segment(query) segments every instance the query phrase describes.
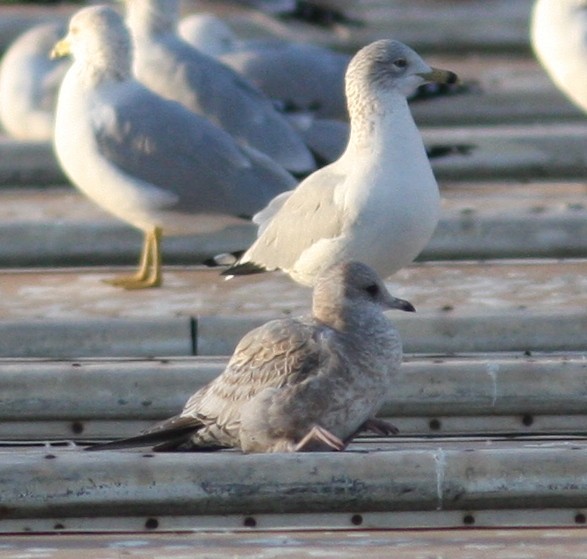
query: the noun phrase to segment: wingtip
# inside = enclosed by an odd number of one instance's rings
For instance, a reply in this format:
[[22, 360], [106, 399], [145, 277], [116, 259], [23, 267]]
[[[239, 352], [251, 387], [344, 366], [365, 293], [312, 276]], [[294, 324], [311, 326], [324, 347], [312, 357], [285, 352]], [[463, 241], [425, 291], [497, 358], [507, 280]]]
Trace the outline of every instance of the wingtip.
[[220, 273], [223, 276], [248, 275], [262, 273], [267, 271], [265, 267], [250, 261], [241, 263], [237, 263]]

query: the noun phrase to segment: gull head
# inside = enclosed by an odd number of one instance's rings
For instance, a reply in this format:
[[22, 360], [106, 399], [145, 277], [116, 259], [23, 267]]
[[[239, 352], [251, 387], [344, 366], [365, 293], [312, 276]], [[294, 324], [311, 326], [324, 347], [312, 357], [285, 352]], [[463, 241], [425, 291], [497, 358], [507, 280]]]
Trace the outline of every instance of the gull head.
[[450, 84], [457, 82], [458, 78], [453, 72], [430, 67], [414, 50], [399, 41], [383, 39], [372, 43], [359, 50], [349, 64], [346, 75], [346, 90], [349, 107], [363, 98], [378, 98], [383, 92], [396, 91], [405, 96], [409, 95], [419, 86], [427, 82], [446, 83]]
[[57, 58], [69, 55], [73, 56], [75, 63], [90, 75], [99, 80], [106, 76], [119, 80], [125, 79], [131, 75], [131, 43], [128, 31], [120, 15], [111, 8], [104, 6], [92, 6], [80, 10], [71, 18], [67, 35], [54, 45], [50, 58]]
[[351, 322], [352, 315], [379, 313], [392, 308], [414, 313], [415, 309], [408, 301], [394, 297], [389, 292], [381, 279], [373, 269], [365, 264], [355, 261], [351, 261], [333, 266], [324, 272], [317, 280], [314, 288], [313, 299], [313, 316], [322, 322], [335, 326]]
[[132, 31], [133, 35], [146, 36], [170, 33], [175, 34], [180, 15], [180, 9], [179, 0], [122, 0], [126, 7], [128, 24]]

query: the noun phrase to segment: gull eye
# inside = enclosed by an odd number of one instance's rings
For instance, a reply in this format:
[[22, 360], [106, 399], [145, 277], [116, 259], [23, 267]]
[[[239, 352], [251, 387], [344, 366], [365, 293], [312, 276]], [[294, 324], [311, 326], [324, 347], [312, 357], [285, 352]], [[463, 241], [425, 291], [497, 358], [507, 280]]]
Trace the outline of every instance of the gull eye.
[[371, 297], [375, 297], [379, 295], [380, 291], [379, 286], [376, 284], [371, 284], [365, 288], [365, 290]]
[[407, 60], [404, 58], [399, 58], [395, 60], [393, 64], [398, 68], [404, 69], [407, 65]]

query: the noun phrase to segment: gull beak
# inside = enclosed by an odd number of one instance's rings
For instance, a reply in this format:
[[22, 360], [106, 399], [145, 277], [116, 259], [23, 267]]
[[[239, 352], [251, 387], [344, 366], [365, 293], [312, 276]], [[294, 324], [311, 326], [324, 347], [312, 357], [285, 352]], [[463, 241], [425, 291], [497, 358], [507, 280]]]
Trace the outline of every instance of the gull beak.
[[454, 84], [459, 83], [459, 78], [454, 72], [446, 70], [434, 68], [430, 68], [432, 69], [428, 72], [419, 73], [418, 75], [425, 79], [428, 82], [444, 84]]
[[390, 295], [386, 299], [385, 306], [390, 309], [396, 309], [401, 310], [407, 312], [416, 312], [415, 307], [411, 303], [406, 300], [394, 297]]
[[56, 43], [51, 51], [50, 56], [51, 59], [61, 58], [67, 56], [71, 54], [71, 47], [70, 43], [66, 37]]

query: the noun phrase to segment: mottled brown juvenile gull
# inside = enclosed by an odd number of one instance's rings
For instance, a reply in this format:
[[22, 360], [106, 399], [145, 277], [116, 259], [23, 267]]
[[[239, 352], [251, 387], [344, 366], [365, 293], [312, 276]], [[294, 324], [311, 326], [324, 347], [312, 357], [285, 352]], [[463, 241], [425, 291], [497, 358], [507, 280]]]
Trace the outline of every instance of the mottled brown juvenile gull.
[[223, 373], [191, 397], [180, 414], [155, 426], [142, 435], [92, 448], [124, 448], [136, 446], [154, 446], [156, 450], [214, 450], [233, 446], [247, 452], [286, 452], [310, 450], [342, 450], [359, 430], [370, 429], [382, 434], [392, 434], [397, 430], [388, 423], [374, 418], [396, 380], [402, 357], [401, 343], [397, 330], [382, 312], [387, 309], [415, 310], [409, 302], [392, 297], [374, 271], [363, 263], [351, 262], [336, 266], [321, 276], [314, 289], [312, 316], [274, 320], [246, 334], [240, 342]]
[[108, 6], [95, 6], [80, 10], [71, 20], [67, 36], [55, 46], [54, 55], [73, 54], [74, 62], [63, 80], [58, 97], [54, 143], [59, 162], [71, 181], [88, 197], [108, 212], [143, 231], [145, 240], [140, 269], [134, 276], [115, 279], [110, 283], [131, 289], [159, 286], [161, 282], [160, 235], [183, 235], [218, 230], [256, 212], [276, 194], [293, 187], [295, 181], [288, 173], [266, 156], [251, 148], [239, 146], [227, 133], [175, 102], [163, 99], [133, 79], [131, 75], [131, 39], [121, 17]]
[[133, 69], [138, 80], [160, 95], [179, 102], [192, 111], [205, 117], [228, 132], [238, 141], [262, 151], [291, 172], [308, 173], [315, 169], [315, 162], [312, 155], [297, 132], [277, 110], [270, 100], [235, 71], [212, 58], [201, 53], [179, 37], [176, 30], [179, 19], [179, 0], [126, 0], [127, 12], [127, 22], [131, 30], [135, 49]]
[[534, 5], [531, 20], [531, 40], [533, 48], [539, 60], [556, 86], [574, 103], [587, 112], [587, 2], [583, 0], [537, 0]]
[[0, 122], [7, 133], [16, 139], [30, 141], [51, 141], [53, 134], [54, 112], [59, 86], [69, 66], [68, 60], [51, 60], [48, 55], [52, 47], [65, 31], [67, 25], [54, 22], [40, 24], [31, 28], [18, 37], [9, 47], [3, 57], [0, 66]]
[[337, 161], [313, 173], [291, 192], [279, 196], [253, 219], [259, 225], [258, 238], [236, 265], [226, 271], [226, 275], [253, 273], [265, 270], [282, 269], [299, 283], [311, 286], [322, 271], [340, 262], [351, 260], [361, 260], [375, 269], [381, 277], [386, 277], [412, 262], [429, 241], [438, 221], [440, 209], [439, 191], [421, 137], [408, 107], [406, 96], [424, 82], [453, 83], [457, 80], [455, 73], [431, 68], [411, 49], [398, 41], [380, 40], [365, 47], [356, 54], [349, 65], [346, 76], [346, 92], [351, 124], [351, 130], [347, 148]]

